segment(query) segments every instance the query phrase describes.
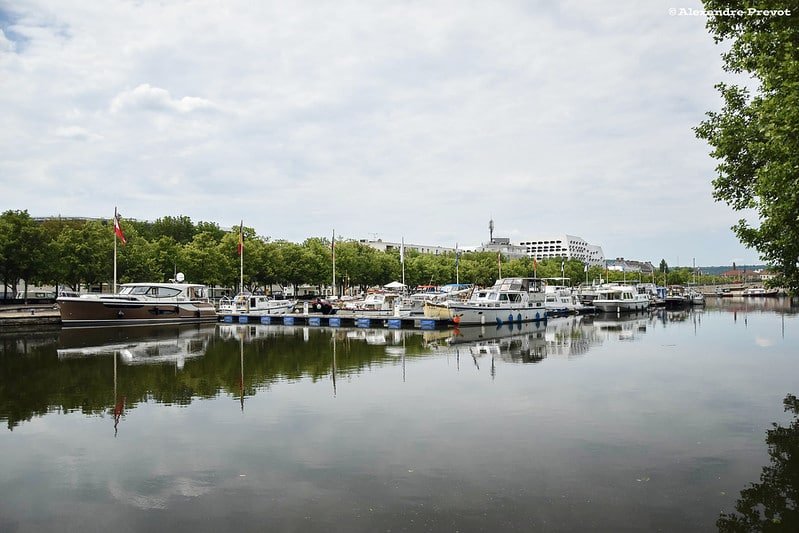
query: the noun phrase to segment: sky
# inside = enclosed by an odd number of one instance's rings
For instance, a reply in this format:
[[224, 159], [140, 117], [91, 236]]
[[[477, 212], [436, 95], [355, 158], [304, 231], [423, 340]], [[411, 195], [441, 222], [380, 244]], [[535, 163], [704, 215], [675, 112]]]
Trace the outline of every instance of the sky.
[[604, 255], [686, 266], [757, 263], [757, 253], [740, 245], [729, 227], [744, 216], [711, 197], [716, 162], [692, 130], [708, 111], [721, 108], [715, 84], [731, 78], [722, 68], [723, 45], [716, 45], [705, 27], [705, 16], [685, 14], [702, 6], [696, 1], [378, 1], [139, 1], [0, 0], [0, 210], [25, 209], [33, 216], [111, 217], [116, 205], [122, 216], [145, 220], [184, 215], [228, 228], [243, 222], [262, 236], [299, 242], [311, 236], [336, 236], [446, 246], [475, 247], [489, 240], [488, 221], [494, 219], [494, 235], [518, 242], [567, 232], [603, 247]]

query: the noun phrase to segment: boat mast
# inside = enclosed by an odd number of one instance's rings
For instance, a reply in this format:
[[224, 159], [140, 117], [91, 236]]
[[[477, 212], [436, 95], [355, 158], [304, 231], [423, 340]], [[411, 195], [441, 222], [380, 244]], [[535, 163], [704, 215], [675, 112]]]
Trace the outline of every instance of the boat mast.
[[[113, 255], [113, 274], [112, 293], [116, 295], [117, 267], [117, 236], [115, 231], [112, 237], [114, 242]], [[117, 225], [117, 209], [115, 206], [114, 224]]]
[[401, 239], [400, 258], [401, 262], [402, 278], [402, 284], [405, 285], [405, 271], [404, 250], [404, 235]]
[[239, 237], [238, 250], [240, 258], [240, 288], [239, 293], [242, 294], [244, 293], [243, 278], [243, 264], [244, 254], [243, 231], [243, 219], [240, 224], [240, 232]]

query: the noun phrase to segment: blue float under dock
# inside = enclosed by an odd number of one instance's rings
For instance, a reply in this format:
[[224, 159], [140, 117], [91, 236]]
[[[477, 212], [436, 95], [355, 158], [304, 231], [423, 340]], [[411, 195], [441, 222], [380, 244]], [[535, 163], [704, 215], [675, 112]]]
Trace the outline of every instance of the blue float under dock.
[[333, 327], [381, 328], [400, 329], [420, 329], [425, 330], [444, 329], [453, 325], [449, 319], [440, 319], [421, 316], [404, 316], [400, 317], [388, 316], [373, 317], [367, 316], [343, 316], [314, 314], [266, 315], [251, 315], [241, 314], [237, 315], [223, 314], [218, 314], [218, 320], [226, 323], [288, 325], [324, 326]]

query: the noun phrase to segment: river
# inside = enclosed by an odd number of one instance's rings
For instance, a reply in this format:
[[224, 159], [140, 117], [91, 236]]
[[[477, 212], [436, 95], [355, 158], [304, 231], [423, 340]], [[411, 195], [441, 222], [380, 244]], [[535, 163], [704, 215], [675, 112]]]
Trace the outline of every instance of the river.
[[[799, 440], [790, 395], [799, 393], [799, 312], [785, 300], [710, 300], [705, 309], [618, 316], [552, 318], [548, 323], [438, 331], [411, 331], [218, 324], [149, 328], [48, 329], [35, 332], [0, 331], [0, 531], [170, 530], [175, 531], [582, 531], [712, 531], [756, 522], [758, 505], [780, 507], [779, 498], [760, 503], [757, 495], [796, 493]], [[790, 501], [769, 525], [789, 527]], [[790, 437], [777, 454], [774, 442], [781, 427]]]

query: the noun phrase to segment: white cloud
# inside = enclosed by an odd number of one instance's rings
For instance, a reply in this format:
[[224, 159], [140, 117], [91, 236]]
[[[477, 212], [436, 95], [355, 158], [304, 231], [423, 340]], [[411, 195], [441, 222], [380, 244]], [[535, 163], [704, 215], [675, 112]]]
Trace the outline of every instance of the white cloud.
[[[74, 215], [96, 215], [100, 205], [123, 205], [137, 219], [182, 214], [231, 226], [243, 216], [262, 234], [298, 240], [335, 229], [345, 236], [362, 237], [378, 231], [383, 238], [435, 244], [476, 244], [487, 239], [487, 220], [493, 213], [499, 236], [567, 231], [603, 245], [607, 254], [657, 260], [664, 255], [699, 256], [698, 249], [719, 259], [744, 254], [727, 228], [739, 217], [712, 200], [710, 183], [715, 165], [691, 130], [719, 102], [712, 85], [723, 76], [719, 54], [699, 17], [668, 17], [666, 2], [570, 3], [355, 2], [281, 4], [266, 2], [88, 3], [33, 0], [10, 7], [15, 34], [24, 36], [26, 45], [0, 64], [0, 110], [7, 124], [0, 136], [0, 184], [67, 182], [70, 193], [49, 196], [33, 185], [16, 186], [4, 199], [8, 207], [29, 209], [41, 215], [62, 212], [66, 202]], [[54, 133], [60, 138], [95, 140], [69, 152], [46, 140]], [[324, 217], [295, 217], [309, 205], [323, 209]], [[97, 187], [111, 178], [126, 187]], [[180, 189], [181, 195], [153, 195]]]
[[151, 86], [143, 83], [132, 90], [123, 92], [114, 97], [110, 106], [110, 112], [115, 113], [128, 110], [138, 110], [162, 112], [188, 113], [199, 110], [211, 109], [215, 106], [206, 99], [195, 97], [185, 97], [178, 99], [173, 99], [167, 90]]
[[77, 126], [67, 126], [56, 129], [55, 134], [58, 137], [71, 140], [88, 141], [102, 139], [102, 136], [90, 132], [84, 128]]

